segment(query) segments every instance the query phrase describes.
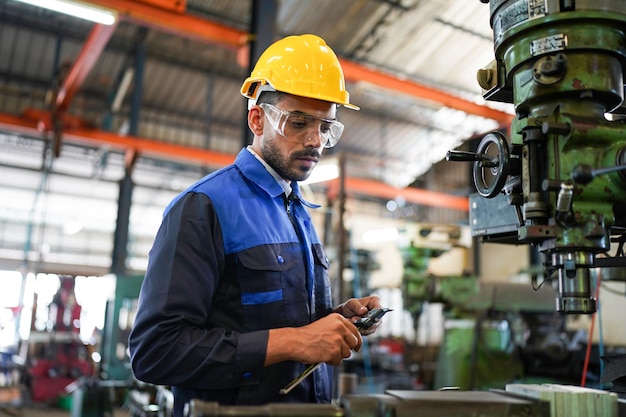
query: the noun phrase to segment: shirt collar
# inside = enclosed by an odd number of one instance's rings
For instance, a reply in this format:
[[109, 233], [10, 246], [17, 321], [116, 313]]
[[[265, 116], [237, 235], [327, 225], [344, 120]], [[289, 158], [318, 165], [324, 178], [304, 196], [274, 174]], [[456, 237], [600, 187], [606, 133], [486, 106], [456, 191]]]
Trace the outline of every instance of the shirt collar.
[[[305, 201], [302, 197], [298, 182], [289, 182], [285, 180], [257, 154], [248, 146], [246, 150], [242, 150], [236, 158], [235, 164], [245, 176], [267, 192], [271, 196], [275, 197], [281, 194], [288, 196], [292, 193], [304, 205], [310, 208], [318, 208], [322, 206]], [[251, 162], [255, 160], [261, 164], [259, 165]], [[254, 159], [249, 157], [254, 155]]]
[[290, 195], [292, 191], [292, 188], [289, 182], [283, 178], [264, 160], [254, 151], [249, 144], [246, 149], [258, 160], [262, 163], [265, 168], [274, 178], [284, 191], [286, 196]]

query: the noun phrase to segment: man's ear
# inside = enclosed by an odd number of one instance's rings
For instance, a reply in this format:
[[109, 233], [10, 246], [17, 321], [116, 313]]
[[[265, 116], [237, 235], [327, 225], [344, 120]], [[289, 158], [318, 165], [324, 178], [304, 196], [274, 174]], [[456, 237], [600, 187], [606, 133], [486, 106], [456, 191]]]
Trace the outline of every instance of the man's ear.
[[264, 120], [264, 114], [261, 108], [257, 106], [253, 106], [248, 112], [248, 125], [253, 134], [257, 136], [262, 136], [263, 132], [265, 118]]

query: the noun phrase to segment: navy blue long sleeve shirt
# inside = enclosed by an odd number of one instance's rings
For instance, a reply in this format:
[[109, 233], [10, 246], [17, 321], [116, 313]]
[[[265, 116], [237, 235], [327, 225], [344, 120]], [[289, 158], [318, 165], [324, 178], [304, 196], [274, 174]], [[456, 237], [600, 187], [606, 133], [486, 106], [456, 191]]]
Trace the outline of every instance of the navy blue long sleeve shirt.
[[332, 309], [327, 257], [313, 226], [307, 207], [315, 207], [302, 200], [297, 183], [292, 184], [292, 196], [287, 198], [281, 186], [259, 161], [244, 148], [238, 155], [234, 164], [208, 175], [179, 195], [166, 209], [149, 258], [149, 262], [139, 299], [138, 310], [129, 341], [132, 369], [138, 379], [152, 384], [172, 386], [175, 398], [175, 415], [182, 416], [183, 404], [193, 398], [229, 405], [253, 405], [274, 402], [329, 402], [331, 398], [332, 369], [324, 365], [286, 396], [277, 392], [299, 374], [307, 365], [289, 361], [264, 367], [269, 330], [273, 328], [303, 326], [329, 314]]

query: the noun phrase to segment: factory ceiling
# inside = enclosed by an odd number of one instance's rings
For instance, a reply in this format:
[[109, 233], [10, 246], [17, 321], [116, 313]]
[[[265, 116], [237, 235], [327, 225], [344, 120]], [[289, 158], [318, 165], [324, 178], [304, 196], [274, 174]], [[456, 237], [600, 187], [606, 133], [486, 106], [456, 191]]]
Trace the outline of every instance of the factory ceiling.
[[[72, 221], [85, 237], [72, 243], [77, 251], [101, 233], [105, 237], [115, 225], [118, 184], [133, 166], [132, 180], [139, 185], [133, 196], [132, 229], [145, 221], [150, 232], [133, 242], [136, 250], [146, 252], [163, 207], [176, 192], [202, 175], [230, 162], [246, 141], [245, 102], [238, 89], [249, 71], [250, 53], [255, 37], [251, 35], [255, 5], [252, 0], [90, 0], [92, 4], [116, 11], [119, 20], [112, 26], [99, 25], [12, 0], [0, 0], [0, 192], [3, 196], [0, 203], [0, 258], [28, 258], [31, 249], [35, 260], [55, 249], [43, 243], [54, 234], [57, 243], [66, 239]], [[274, 37], [312, 32], [324, 38], [341, 59], [352, 101], [362, 109], [357, 112], [341, 109], [338, 117], [347, 127], [338, 145], [327, 152], [326, 160], [344, 159], [349, 191], [372, 197], [389, 198], [396, 194], [420, 204], [466, 210], [465, 190], [421, 190], [410, 187], [449, 151], [471, 138], [509, 124], [513, 110], [507, 105], [484, 101], [476, 79], [476, 71], [493, 60], [493, 44], [489, 19], [489, 7], [477, 0], [279, 0], [275, 2], [260, 0], [259, 6], [275, 4]], [[90, 250], [91, 265], [107, 263], [111, 248], [108, 244]], [[70, 213], [87, 212], [93, 226], [85, 228], [88, 221]]]

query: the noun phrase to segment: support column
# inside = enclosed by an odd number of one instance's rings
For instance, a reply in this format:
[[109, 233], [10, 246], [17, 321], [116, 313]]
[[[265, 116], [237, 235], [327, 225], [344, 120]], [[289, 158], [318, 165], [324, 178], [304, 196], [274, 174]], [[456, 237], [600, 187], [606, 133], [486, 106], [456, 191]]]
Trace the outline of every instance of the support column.
[[[249, 69], [248, 74], [250, 74], [255, 64], [265, 49], [273, 43], [275, 39], [275, 23], [277, 11], [277, 4], [276, 0], [253, 0], [252, 4], [250, 33], [253, 37], [250, 43], [249, 64]], [[243, 148], [252, 142], [252, 134], [248, 127], [247, 118], [247, 102], [244, 114], [244, 129], [242, 142]]]
[[132, 174], [137, 157], [136, 152], [129, 150], [126, 155], [125, 172], [124, 177], [120, 180], [119, 186], [118, 208], [114, 238], [111, 271], [114, 275], [122, 276], [127, 274], [127, 268], [126, 263], [128, 252], [129, 221], [132, 202], [132, 196], [134, 185], [132, 178]]
[[[118, 203], [118, 208], [112, 258], [111, 272], [117, 275], [127, 275], [127, 269], [126, 263], [128, 252], [129, 221], [132, 202], [132, 195], [134, 188], [134, 184], [132, 178], [132, 173], [138, 156], [135, 150], [129, 149], [125, 156], [125, 174], [120, 183]], [[147, 33], [143, 28], [139, 40], [136, 46], [135, 55], [135, 60], [134, 83], [131, 100], [131, 104], [130, 125], [129, 134], [133, 136], [138, 136], [139, 119], [141, 105], [142, 87], [144, 72], [144, 66], [146, 54], [146, 49], [144, 41]]]

